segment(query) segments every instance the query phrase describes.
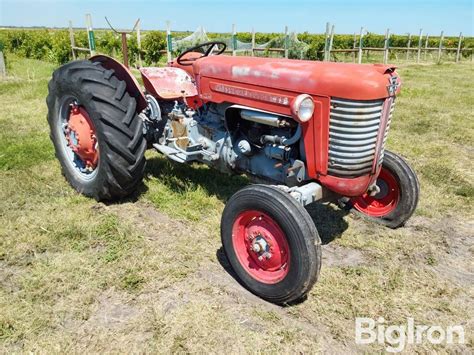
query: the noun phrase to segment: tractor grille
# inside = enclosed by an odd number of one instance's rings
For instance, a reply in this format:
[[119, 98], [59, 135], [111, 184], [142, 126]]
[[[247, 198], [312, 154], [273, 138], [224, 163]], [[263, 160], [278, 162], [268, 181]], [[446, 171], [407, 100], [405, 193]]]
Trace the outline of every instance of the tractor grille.
[[[334, 98], [331, 101], [329, 136], [328, 174], [344, 177], [354, 177], [363, 175], [371, 172], [374, 159], [375, 159], [377, 139], [382, 117], [383, 109], [385, 100], [359, 101]], [[384, 147], [387, 137], [394, 105], [394, 99], [387, 99], [391, 101], [391, 105], [388, 119], [378, 160], [378, 164], [382, 163], [384, 151]]]

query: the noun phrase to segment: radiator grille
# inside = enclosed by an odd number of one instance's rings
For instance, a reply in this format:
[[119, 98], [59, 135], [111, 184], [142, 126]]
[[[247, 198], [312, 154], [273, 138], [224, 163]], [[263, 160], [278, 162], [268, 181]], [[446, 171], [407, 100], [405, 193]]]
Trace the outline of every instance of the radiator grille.
[[[363, 175], [371, 172], [373, 163], [375, 158], [378, 133], [380, 128], [385, 100], [360, 101], [340, 99], [332, 98], [331, 103], [329, 133], [328, 174], [344, 177], [354, 177]], [[390, 99], [392, 103], [383, 139], [383, 143], [381, 149], [378, 160], [378, 164], [381, 164], [383, 159], [383, 147], [386, 141], [390, 124], [392, 114], [394, 107], [394, 100]]]

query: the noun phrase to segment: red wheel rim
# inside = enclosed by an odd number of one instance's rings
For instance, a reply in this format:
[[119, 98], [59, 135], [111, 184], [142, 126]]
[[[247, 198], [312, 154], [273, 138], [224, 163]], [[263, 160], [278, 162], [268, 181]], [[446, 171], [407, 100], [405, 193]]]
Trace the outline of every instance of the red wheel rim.
[[243, 268], [255, 279], [260, 282], [267, 284], [274, 284], [285, 278], [289, 271], [290, 251], [287, 240], [284, 233], [278, 224], [269, 216], [262, 212], [254, 210], [247, 210], [238, 215], [233, 225], [232, 232], [232, 240], [234, 249], [238, 259]]
[[86, 169], [93, 171], [97, 166], [99, 158], [97, 139], [95, 128], [85, 108], [74, 103], [73, 103], [70, 110], [65, 133], [68, 146], [82, 161]]
[[354, 208], [370, 216], [377, 217], [381, 217], [386, 215], [393, 211], [397, 207], [400, 196], [400, 192], [399, 185], [393, 174], [386, 169], [382, 168], [377, 180], [376, 185], [380, 188], [380, 192], [373, 196], [368, 195], [367, 193], [361, 196], [352, 198], [351, 200]]

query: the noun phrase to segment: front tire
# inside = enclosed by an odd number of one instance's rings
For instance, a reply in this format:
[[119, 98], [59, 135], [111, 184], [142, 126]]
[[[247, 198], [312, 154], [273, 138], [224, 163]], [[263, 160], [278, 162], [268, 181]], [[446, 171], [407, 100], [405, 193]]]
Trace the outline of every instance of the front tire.
[[378, 194], [373, 197], [365, 194], [361, 196], [348, 199], [348, 208], [352, 208], [355, 213], [390, 228], [397, 228], [403, 226], [415, 211], [419, 198], [419, 183], [415, 172], [403, 158], [396, 154], [389, 151], [385, 151], [384, 159], [382, 164], [382, 168], [376, 183], [380, 190]]
[[47, 98], [48, 112], [48, 120], [51, 131], [51, 138], [64, 175], [69, 183], [78, 191], [97, 200], [110, 200], [124, 197], [134, 192], [141, 181], [144, 173], [146, 144], [143, 134], [143, 123], [136, 111], [137, 101], [126, 92], [126, 83], [116, 77], [113, 70], [107, 70], [99, 64], [85, 60], [68, 63], [56, 70], [48, 86], [49, 94]]
[[243, 285], [253, 293], [264, 299], [277, 304], [286, 304], [295, 302], [303, 298], [310, 290], [318, 278], [321, 265], [321, 242], [315, 225], [308, 213], [300, 204], [285, 192], [277, 188], [264, 185], [252, 185], [242, 189], [233, 195], [227, 203], [222, 216], [221, 225], [221, 237], [225, 253], [233, 269]]

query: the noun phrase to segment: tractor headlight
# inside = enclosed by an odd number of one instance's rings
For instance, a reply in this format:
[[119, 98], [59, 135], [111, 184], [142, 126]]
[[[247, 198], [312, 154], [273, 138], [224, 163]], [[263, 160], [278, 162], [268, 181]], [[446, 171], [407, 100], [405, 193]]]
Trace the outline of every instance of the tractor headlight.
[[306, 94], [301, 94], [294, 99], [291, 108], [293, 114], [299, 121], [303, 123], [308, 121], [312, 118], [314, 111], [315, 105], [314, 107], [314, 102], [311, 96]]

